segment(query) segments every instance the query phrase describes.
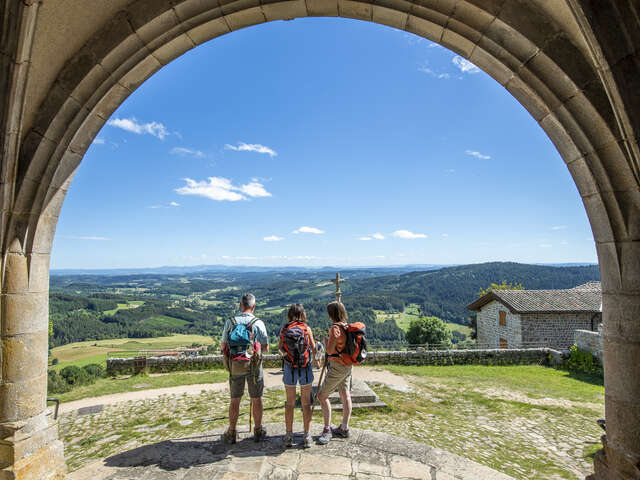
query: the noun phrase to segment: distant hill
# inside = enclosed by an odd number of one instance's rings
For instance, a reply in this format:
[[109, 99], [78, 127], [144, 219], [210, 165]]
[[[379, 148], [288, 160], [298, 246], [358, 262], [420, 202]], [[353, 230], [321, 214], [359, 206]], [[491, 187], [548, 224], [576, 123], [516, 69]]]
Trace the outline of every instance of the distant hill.
[[598, 265], [559, 267], [535, 265], [506, 262], [492, 262], [488, 263], [449, 267], [427, 272], [412, 272], [404, 274], [361, 279], [345, 282], [344, 293], [345, 298], [352, 296], [385, 296], [401, 300], [406, 304], [415, 303], [422, 305], [424, 314], [437, 316], [445, 320], [457, 323], [465, 323], [470, 313], [465, 307], [475, 299], [479, 290], [487, 287], [492, 283], [499, 283], [503, 281], [522, 284], [525, 289], [561, 289], [570, 288], [587, 282], [601, 280]]

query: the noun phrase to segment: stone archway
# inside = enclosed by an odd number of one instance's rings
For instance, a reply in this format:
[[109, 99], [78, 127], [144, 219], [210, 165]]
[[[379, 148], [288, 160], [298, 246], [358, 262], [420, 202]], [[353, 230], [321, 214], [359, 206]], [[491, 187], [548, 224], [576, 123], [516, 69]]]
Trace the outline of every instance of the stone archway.
[[595, 466], [597, 479], [638, 478], [640, 474], [640, 177], [640, 100], [636, 94], [640, 85], [640, 11], [635, 0], [332, 0], [109, 0], [4, 0], [0, 14], [5, 28], [0, 39], [2, 159], [0, 186], [2, 206], [2, 289], [1, 298], [2, 374], [0, 386], [0, 471], [7, 478], [51, 478], [64, 476], [62, 446], [57, 437], [57, 428], [46, 412], [46, 389], [49, 255], [60, 209], [74, 172], [95, 135], [116, 108], [154, 72], [188, 50], [215, 37], [258, 23], [309, 16], [340, 16], [379, 23], [420, 35], [444, 46], [475, 63], [513, 94], [539, 123], [556, 146], [576, 182], [592, 226], [602, 275], [605, 331], [604, 346], [607, 428], [606, 448], [596, 456]]

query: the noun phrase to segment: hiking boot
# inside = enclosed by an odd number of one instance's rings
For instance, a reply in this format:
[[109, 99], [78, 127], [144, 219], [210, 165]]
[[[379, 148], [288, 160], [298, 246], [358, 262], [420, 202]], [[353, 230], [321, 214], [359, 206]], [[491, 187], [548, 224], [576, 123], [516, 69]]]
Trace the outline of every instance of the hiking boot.
[[283, 443], [286, 448], [289, 448], [293, 446], [293, 433], [291, 432], [287, 432], [284, 437]]
[[303, 448], [310, 448], [312, 445], [312, 436], [310, 432], [306, 432], [304, 433], [303, 442]]
[[332, 431], [331, 427], [325, 427], [323, 430], [322, 435], [318, 438], [317, 443], [321, 445], [325, 445], [329, 443], [329, 442], [332, 438]]
[[266, 429], [264, 427], [260, 426], [261, 427], [255, 427], [254, 430], [254, 440], [255, 442], [259, 442], [265, 439], [267, 435]]
[[330, 429], [332, 430], [332, 435], [336, 437], [343, 438], [349, 438], [350, 435], [348, 427], [344, 428], [341, 426]]
[[236, 442], [236, 436], [237, 438], [236, 430], [232, 430], [228, 429], [223, 435], [223, 443], [226, 444], [235, 444]]

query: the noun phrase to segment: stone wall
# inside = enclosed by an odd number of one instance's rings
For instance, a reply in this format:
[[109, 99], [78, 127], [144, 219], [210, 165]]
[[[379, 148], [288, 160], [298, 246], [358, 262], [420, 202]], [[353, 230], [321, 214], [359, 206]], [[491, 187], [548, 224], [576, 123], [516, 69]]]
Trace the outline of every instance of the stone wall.
[[[478, 330], [477, 345], [483, 348], [500, 348], [500, 339], [507, 340], [507, 348], [522, 348], [523, 342], [521, 331], [521, 320], [520, 315], [512, 313], [502, 304], [494, 300], [483, 307], [477, 314], [477, 326]], [[500, 326], [499, 321], [499, 311], [506, 311], [506, 326]]]
[[[365, 364], [371, 365], [380, 364], [421, 365], [453, 365], [476, 364], [481, 365], [558, 364], [564, 362], [564, 353], [546, 348], [535, 348], [533, 349], [496, 349], [409, 351], [369, 352]], [[147, 357], [147, 372], [154, 373], [188, 370], [203, 370], [219, 368], [223, 368], [222, 356], [218, 355], [180, 358], [166, 357]], [[108, 358], [107, 363], [107, 375], [134, 374], [134, 358]], [[265, 368], [279, 368], [282, 364], [281, 357], [277, 355], [264, 355], [263, 364]]]
[[576, 330], [574, 336], [574, 343], [582, 350], [588, 351], [602, 361], [603, 344], [602, 340], [602, 336], [600, 332], [595, 332], [588, 330]]
[[[577, 330], [591, 330], [593, 313], [582, 313], [578, 314], [521, 314], [522, 332], [522, 338], [525, 345], [542, 345], [557, 349], [568, 349], [573, 345], [575, 332]], [[600, 323], [600, 319], [598, 318], [593, 320], [594, 324]]]

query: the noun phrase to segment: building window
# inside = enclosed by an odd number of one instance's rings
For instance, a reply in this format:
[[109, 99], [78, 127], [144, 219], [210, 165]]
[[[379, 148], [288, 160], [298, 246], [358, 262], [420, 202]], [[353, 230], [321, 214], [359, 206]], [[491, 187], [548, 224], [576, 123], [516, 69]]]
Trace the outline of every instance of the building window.
[[502, 349], [506, 349], [508, 348], [508, 344], [506, 339], [502, 338], [499, 339], [500, 347]]
[[499, 314], [499, 325], [502, 326], [506, 326], [506, 311], [500, 311]]

